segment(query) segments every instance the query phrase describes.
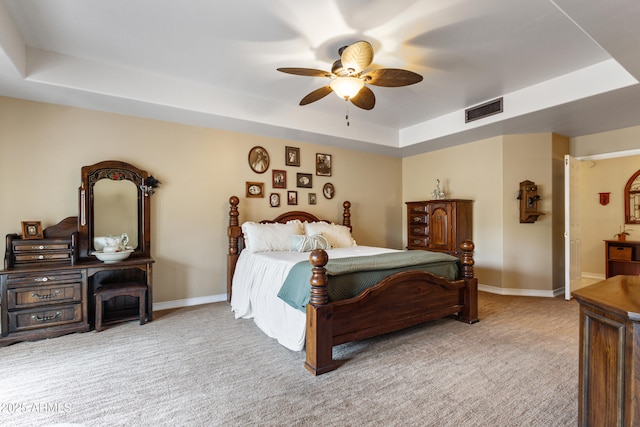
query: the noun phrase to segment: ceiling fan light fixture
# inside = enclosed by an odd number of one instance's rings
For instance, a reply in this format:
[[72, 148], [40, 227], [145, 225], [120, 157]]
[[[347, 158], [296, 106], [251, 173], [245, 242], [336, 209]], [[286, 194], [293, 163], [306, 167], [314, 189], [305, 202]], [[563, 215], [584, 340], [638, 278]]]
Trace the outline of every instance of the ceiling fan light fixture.
[[357, 95], [364, 85], [364, 81], [362, 79], [355, 77], [336, 77], [330, 84], [331, 89], [336, 93], [339, 97], [347, 100]]

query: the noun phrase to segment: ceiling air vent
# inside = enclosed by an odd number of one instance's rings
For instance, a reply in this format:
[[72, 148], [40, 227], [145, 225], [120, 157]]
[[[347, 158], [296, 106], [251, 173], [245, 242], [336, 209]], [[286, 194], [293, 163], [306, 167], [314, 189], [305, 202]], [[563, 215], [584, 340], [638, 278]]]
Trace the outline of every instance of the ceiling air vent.
[[503, 98], [502, 97], [474, 107], [469, 108], [465, 110], [465, 123], [466, 123], [483, 118], [496, 114], [503, 112]]

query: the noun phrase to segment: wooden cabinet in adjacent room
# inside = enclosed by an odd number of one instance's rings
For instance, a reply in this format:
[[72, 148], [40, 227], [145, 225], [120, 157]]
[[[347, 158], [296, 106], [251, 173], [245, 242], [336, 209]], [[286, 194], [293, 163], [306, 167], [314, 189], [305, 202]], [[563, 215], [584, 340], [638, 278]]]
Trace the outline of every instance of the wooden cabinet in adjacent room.
[[605, 240], [606, 279], [617, 275], [640, 275], [640, 242], [635, 241]]
[[460, 250], [460, 244], [466, 240], [472, 240], [472, 200], [448, 199], [445, 200], [438, 200], [407, 202], [407, 248], [444, 252], [458, 257]]

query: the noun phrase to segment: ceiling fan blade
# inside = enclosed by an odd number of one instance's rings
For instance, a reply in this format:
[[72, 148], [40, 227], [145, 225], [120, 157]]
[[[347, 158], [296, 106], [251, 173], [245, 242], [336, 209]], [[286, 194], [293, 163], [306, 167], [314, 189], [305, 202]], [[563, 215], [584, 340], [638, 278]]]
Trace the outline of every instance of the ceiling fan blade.
[[359, 41], [346, 47], [341, 54], [341, 61], [344, 69], [352, 69], [354, 74], [359, 73], [370, 65], [373, 60], [373, 50], [371, 44], [365, 41]]
[[422, 76], [416, 73], [407, 70], [391, 68], [384, 68], [370, 71], [365, 74], [361, 77], [367, 84], [386, 87], [398, 87], [405, 86], [417, 83], [423, 80]]
[[313, 91], [307, 95], [300, 101], [299, 105], [303, 106], [311, 103], [321, 99], [332, 92], [334, 90], [329, 86], [325, 86]]
[[373, 91], [366, 86], [361, 88], [357, 95], [348, 99], [357, 107], [367, 110], [370, 110], [374, 108], [375, 104], [375, 96]]
[[278, 71], [290, 74], [303, 76], [320, 77], [332, 77], [332, 74], [330, 72], [316, 69], [302, 68], [277, 68]]

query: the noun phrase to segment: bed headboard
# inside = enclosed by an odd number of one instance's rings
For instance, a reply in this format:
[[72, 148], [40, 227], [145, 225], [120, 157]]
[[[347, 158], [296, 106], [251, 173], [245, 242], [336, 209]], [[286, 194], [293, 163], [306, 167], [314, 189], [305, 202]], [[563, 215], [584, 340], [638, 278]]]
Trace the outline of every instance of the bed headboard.
[[[239, 214], [238, 207], [240, 200], [237, 196], [232, 196], [229, 200], [230, 207], [227, 234], [229, 238], [227, 262], [227, 298], [230, 303], [232, 290], [232, 281], [235, 268], [239, 254], [242, 249], [242, 230], [239, 221]], [[283, 213], [272, 219], [255, 220], [256, 222], [265, 223], [285, 223], [291, 220], [296, 220], [312, 222], [339, 222], [332, 220], [320, 219], [311, 213], [302, 211], [292, 211]], [[342, 224], [352, 230], [350, 209], [351, 203], [346, 200], [343, 204]]]

